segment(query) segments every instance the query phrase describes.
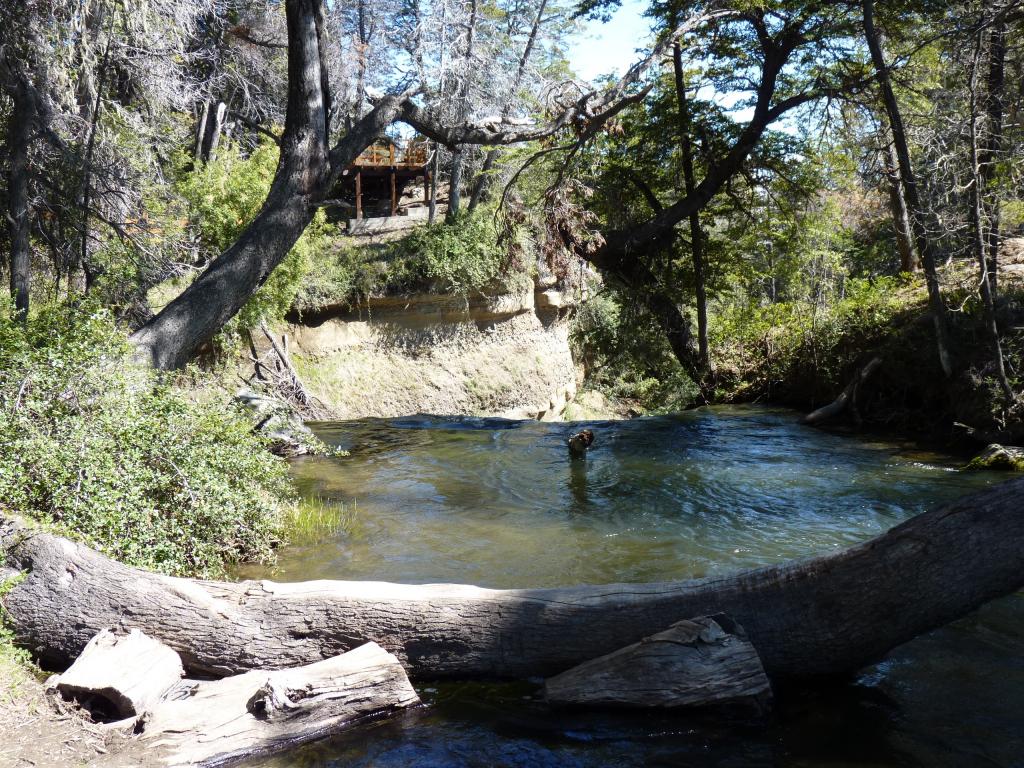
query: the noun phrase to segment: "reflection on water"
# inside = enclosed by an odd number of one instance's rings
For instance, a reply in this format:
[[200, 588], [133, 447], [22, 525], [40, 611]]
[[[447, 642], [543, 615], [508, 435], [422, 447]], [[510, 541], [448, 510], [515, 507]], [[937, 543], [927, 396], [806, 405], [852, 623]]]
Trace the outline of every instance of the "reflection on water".
[[[498, 587], [687, 578], [821, 553], [866, 539], [918, 512], [1001, 478], [958, 473], [944, 457], [908, 451], [892, 444], [863, 442], [806, 428], [788, 411], [731, 407], [627, 422], [589, 423], [598, 439], [586, 461], [570, 461], [564, 440], [581, 425], [470, 419], [409, 418], [319, 425], [318, 435], [352, 453], [347, 459], [305, 459], [295, 467], [302, 492], [356, 506], [354, 528], [330, 541], [284, 551], [272, 576], [282, 580], [334, 578], [424, 582], [452, 581]], [[988, 606], [977, 614], [905, 646], [849, 684], [824, 691], [786, 691], [770, 724], [758, 727], [670, 716], [551, 715], [528, 685], [449, 684], [419, 687], [428, 708], [262, 763], [268, 766], [832, 766], [1024, 766], [1024, 598], [1014, 596]], [[244, 575], [269, 575], [254, 569]]]

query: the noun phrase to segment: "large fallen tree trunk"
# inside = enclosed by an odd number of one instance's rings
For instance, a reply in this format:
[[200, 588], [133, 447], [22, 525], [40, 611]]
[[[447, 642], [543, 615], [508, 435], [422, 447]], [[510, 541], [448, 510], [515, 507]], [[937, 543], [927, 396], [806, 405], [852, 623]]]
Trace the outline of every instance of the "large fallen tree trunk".
[[9, 526], [0, 528], [0, 538], [10, 563], [28, 574], [3, 600], [21, 642], [52, 664], [68, 664], [100, 628], [140, 629], [178, 650], [189, 672], [227, 675], [252, 669], [295, 666], [338, 654], [372, 640], [396, 654], [415, 677], [506, 677], [549, 676], [662, 631], [680, 619], [724, 612], [742, 625], [772, 678], [838, 675], [872, 662], [897, 645], [966, 614], [987, 601], [1024, 586], [1024, 480], [1016, 480], [918, 516], [863, 544], [829, 556], [725, 576], [678, 583], [590, 586], [559, 589], [491, 590], [468, 586], [321, 581], [287, 584], [264, 581], [216, 583], [164, 577], [122, 566], [80, 545], [49, 535], [20, 536]]

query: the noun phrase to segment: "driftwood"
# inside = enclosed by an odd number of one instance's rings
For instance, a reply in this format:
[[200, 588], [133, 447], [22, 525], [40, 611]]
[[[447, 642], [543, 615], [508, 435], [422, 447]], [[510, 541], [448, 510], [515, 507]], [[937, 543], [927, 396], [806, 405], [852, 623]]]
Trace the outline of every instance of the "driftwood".
[[771, 700], [771, 686], [756, 651], [747, 639], [741, 627], [722, 615], [679, 621], [668, 629], [615, 652], [584, 663], [546, 681], [544, 691], [546, 699], [553, 704], [564, 705], [623, 708], [729, 707], [760, 713], [766, 710]]
[[66, 699], [75, 699], [92, 708], [109, 709], [120, 719], [138, 716], [152, 709], [164, 694], [182, 679], [184, 672], [180, 657], [175, 651], [136, 629], [124, 636], [117, 636], [105, 628], [91, 640], [69, 669], [50, 684]]
[[254, 671], [214, 681], [182, 681], [144, 714], [135, 728], [136, 734], [111, 756], [92, 764], [98, 766], [131, 766], [160, 764], [170, 766], [216, 766], [288, 748], [376, 717], [389, 715], [420, 702], [397, 658], [371, 642], [345, 654], [297, 668], [271, 672]]
[[680, 618], [725, 613], [743, 626], [771, 678], [844, 674], [876, 660], [894, 647], [1024, 586], [1024, 482], [1021, 478], [910, 519], [885, 534], [850, 549], [813, 559], [694, 581], [573, 587], [561, 589], [490, 590], [471, 586], [322, 581], [282, 584], [266, 581], [223, 583], [165, 577], [122, 566], [86, 547], [51, 535], [22, 535], [0, 524], [0, 541], [10, 565], [26, 571], [26, 577], [3, 598], [19, 641], [52, 665], [67, 665], [99, 629], [138, 627], [179, 651], [188, 671], [224, 676], [252, 669], [290, 667], [329, 657], [372, 640], [396, 654], [414, 677], [511, 678], [550, 676], [664, 630]]
[[882, 359], [874, 356], [864, 367], [860, 369], [851, 381], [834, 401], [810, 413], [803, 419], [806, 424], [815, 424], [836, 417], [849, 407], [855, 407], [859, 389], [882, 364]]

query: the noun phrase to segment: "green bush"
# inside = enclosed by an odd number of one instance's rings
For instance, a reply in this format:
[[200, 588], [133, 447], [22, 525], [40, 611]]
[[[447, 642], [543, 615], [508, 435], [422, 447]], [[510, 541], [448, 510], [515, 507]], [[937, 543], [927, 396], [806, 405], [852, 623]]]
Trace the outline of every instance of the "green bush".
[[396, 244], [391, 259], [395, 264], [390, 280], [394, 287], [429, 285], [452, 293], [464, 293], [483, 289], [506, 273], [508, 266], [508, 248], [499, 243], [492, 216], [487, 212], [461, 216], [451, 223], [441, 223], [417, 229]]
[[131, 365], [128, 344], [105, 312], [87, 303], [45, 309], [23, 326], [12, 319], [8, 301], [0, 302], [0, 506], [41, 522], [60, 533], [81, 539], [125, 563], [173, 574], [215, 576], [223, 573], [227, 564], [240, 559], [268, 559], [277, 540], [282, 518], [294, 498], [285, 463], [268, 453], [246, 419], [226, 401], [197, 403], [168, 385], [154, 383], [151, 373]]
[[570, 335], [574, 358], [583, 364], [589, 384], [614, 400], [629, 402], [647, 413], [664, 413], [682, 410], [690, 405], [698, 393], [697, 387], [683, 369], [671, 350], [663, 332], [638, 299], [627, 291], [606, 289], [583, 303], [573, 318]]
[[864, 350], [877, 345], [892, 328], [894, 316], [909, 307], [908, 278], [898, 276], [847, 280], [843, 295], [821, 305], [805, 301], [778, 302], [761, 305], [738, 304], [722, 308], [710, 322], [712, 355], [718, 370], [721, 387], [717, 397], [726, 400], [742, 399], [748, 395], [771, 393], [774, 386], [808, 379], [806, 372], [814, 371], [813, 381], [826, 392], [844, 386], [851, 366], [857, 363]]
[[296, 299], [298, 309], [310, 310], [337, 303], [354, 303], [359, 297], [425, 291], [465, 294], [486, 290], [498, 282], [517, 275], [525, 275], [525, 267], [515, 256], [523, 250], [499, 241], [491, 211], [461, 216], [452, 223], [442, 222], [418, 228], [400, 239], [378, 244], [337, 243], [318, 252], [302, 280]]

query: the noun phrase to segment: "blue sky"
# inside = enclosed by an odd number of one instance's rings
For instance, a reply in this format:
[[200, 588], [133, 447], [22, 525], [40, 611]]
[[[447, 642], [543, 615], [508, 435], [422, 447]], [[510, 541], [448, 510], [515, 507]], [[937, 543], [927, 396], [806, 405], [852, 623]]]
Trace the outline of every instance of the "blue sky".
[[586, 22], [584, 32], [569, 46], [569, 59], [574, 71], [582, 78], [592, 80], [604, 74], [622, 74], [638, 57], [637, 48], [647, 48], [651, 40], [651, 20], [641, 16], [648, 5], [644, 0], [623, 0], [622, 5], [608, 23]]
[[[587, 21], [583, 31], [569, 47], [570, 63], [577, 75], [584, 79], [592, 81], [603, 75], [612, 74], [620, 75], [641, 56], [637, 49], [648, 50], [652, 42], [651, 24], [652, 20], [642, 15], [649, 5], [648, 0], [624, 0], [609, 22]], [[707, 85], [698, 92], [699, 98], [714, 99], [729, 110], [742, 95], [731, 93], [717, 93]], [[744, 123], [752, 117], [752, 108], [735, 109], [733, 118]]]

